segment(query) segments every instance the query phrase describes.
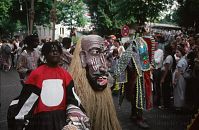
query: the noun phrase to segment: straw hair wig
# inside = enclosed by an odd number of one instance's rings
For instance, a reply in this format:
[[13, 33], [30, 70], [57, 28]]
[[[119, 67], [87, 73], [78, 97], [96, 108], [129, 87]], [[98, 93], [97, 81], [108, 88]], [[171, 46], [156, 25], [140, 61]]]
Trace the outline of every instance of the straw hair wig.
[[81, 67], [81, 62], [79, 54], [80, 54], [81, 48], [81, 41], [79, 40], [76, 46], [71, 64], [69, 68], [69, 72], [73, 78], [75, 85], [75, 90], [77, 94], [80, 98], [82, 104], [85, 110], [87, 115], [90, 119], [91, 125], [91, 130], [121, 130], [121, 128], [116, 114], [115, 107], [113, 103], [112, 95], [111, 92], [110, 87], [106, 87], [103, 91], [94, 91], [90, 85], [87, 79], [86, 74], [86, 69]]

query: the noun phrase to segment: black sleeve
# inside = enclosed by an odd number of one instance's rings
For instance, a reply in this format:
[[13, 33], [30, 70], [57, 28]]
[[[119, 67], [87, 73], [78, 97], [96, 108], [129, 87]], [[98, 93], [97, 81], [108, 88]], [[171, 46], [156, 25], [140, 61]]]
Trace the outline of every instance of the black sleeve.
[[[38, 88], [32, 85], [26, 84], [23, 87], [23, 88], [19, 96], [20, 97], [15, 98], [11, 103], [9, 107], [8, 114], [8, 118], [13, 118], [17, 120], [23, 120], [28, 119], [32, 116], [33, 112], [34, 109], [37, 104], [41, 90]], [[12, 114], [10, 113], [9, 112], [9, 111], [13, 111]]]
[[76, 106], [79, 107], [80, 107], [81, 103], [81, 102], [75, 91], [74, 84], [74, 83], [71, 79], [71, 81], [67, 87], [67, 104], [71, 104]]

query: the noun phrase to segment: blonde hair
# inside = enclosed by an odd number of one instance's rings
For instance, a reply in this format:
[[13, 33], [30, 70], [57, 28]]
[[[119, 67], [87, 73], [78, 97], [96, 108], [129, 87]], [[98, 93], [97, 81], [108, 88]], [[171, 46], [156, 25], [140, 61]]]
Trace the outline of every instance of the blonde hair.
[[81, 44], [80, 40], [79, 40], [76, 46], [71, 64], [69, 68], [69, 72], [72, 76], [75, 84], [75, 90], [77, 94], [80, 98], [87, 115], [90, 119], [91, 123], [91, 129], [94, 130], [121, 130], [121, 128], [118, 120], [113, 102], [111, 91], [109, 87], [108, 86], [105, 90], [98, 92], [93, 90], [88, 81], [86, 77], [86, 69], [81, 67], [81, 62], [79, 54], [80, 54], [81, 48]]

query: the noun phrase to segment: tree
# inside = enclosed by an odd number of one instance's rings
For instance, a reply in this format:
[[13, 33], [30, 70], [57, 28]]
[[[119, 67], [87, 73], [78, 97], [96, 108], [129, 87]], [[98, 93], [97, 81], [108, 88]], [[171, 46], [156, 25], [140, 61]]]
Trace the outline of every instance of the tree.
[[[126, 25], [127, 24], [135, 24], [142, 25], [146, 22], [152, 22], [158, 19], [161, 11], [165, 10], [170, 3], [174, 1], [170, 0], [138, 0], [134, 1], [130, 0], [125, 0], [127, 1], [122, 1], [118, 2], [118, 14], [117, 16], [120, 20], [125, 21], [127, 21]], [[126, 22], [122, 22], [124, 23]]]
[[4, 35], [8, 32], [4, 31], [6, 30], [6, 26], [8, 25], [8, 21], [7, 23], [9, 16], [9, 9], [12, 5], [11, 0], [1, 0], [0, 3], [0, 36]]
[[179, 25], [180, 25], [188, 29], [189, 28], [194, 28], [196, 34], [199, 30], [199, 9], [198, 11], [199, 7], [199, 1], [197, 0], [178, 0], [178, 1], [180, 5], [179, 9], [177, 11], [177, 13], [176, 11], [178, 17], [175, 18], [175, 19]]
[[[10, 18], [13, 22], [16, 22], [18, 20], [24, 25], [27, 27], [30, 17], [29, 15], [31, 6], [31, 0], [21, 0], [21, 2], [17, 1], [19, 0], [16, 0], [12, 1], [12, 3], [13, 6], [10, 8], [9, 14]], [[52, 7], [52, 1], [47, 0], [39, 2], [35, 0], [34, 15], [34, 24], [38, 25], [49, 24], [50, 24], [49, 18], [49, 14], [50, 10]], [[22, 10], [20, 10], [20, 5], [22, 6]], [[26, 29], [27, 31], [27, 28]]]
[[86, 7], [82, 0], [64, 0], [66, 1], [57, 2], [57, 8], [58, 22], [62, 22], [66, 25], [70, 26], [70, 28], [77, 27], [83, 27], [85, 26], [87, 22], [87, 18], [85, 16], [86, 11]]
[[123, 1], [119, 0], [97, 0], [99, 1], [93, 0], [86, 0], [85, 2], [87, 3], [92, 17], [91, 17], [95, 23], [97, 30], [101, 33], [105, 33], [109, 34], [110, 32], [115, 33], [117, 33], [124, 24], [131, 25], [135, 24], [142, 25], [144, 24], [144, 22], [156, 20], [160, 14], [160, 11], [166, 9], [166, 5], [173, 1], [171, 0], [127, 0]]
[[[28, 30], [29, 20], [29, 13], [31, 5], [31, 3], [30, 5], [31, 0], [1, 0], [0, 5], [0, 30], [1, 34], [0, 35], [2, 35], [2, 33], [9, 35], [14, 33], [15, 32], [20, 30], [18, 29]], [[73, 26], [76, 27], [85, 26], [87, 21], [87, 20], [84, 15], [86, 6], [84, 4], [82, 0], [66, 0], [62, 1], [56, 1], [56, 5], [57, 15], [58, 18], [57, 23], [61, 22], [62, 21], [67, 25]], [[34, 0], [34, 25], [41, 25], [50, 26], [50, 10], [52, 9], [53, 1], [54, 0]]]
[[96, 30], [100, 35], [107, 34], [118, 33], [119, 30], [118, 25], [119, 24], [115, 16], [118, 13], [116, 9], [116, 2], [119, 0], [97, 0], [99, 1], [93, 0], [88, 0], [84, 2], [88, 5], [88, 6], [91, 16], [91, 21], [94, 25]]

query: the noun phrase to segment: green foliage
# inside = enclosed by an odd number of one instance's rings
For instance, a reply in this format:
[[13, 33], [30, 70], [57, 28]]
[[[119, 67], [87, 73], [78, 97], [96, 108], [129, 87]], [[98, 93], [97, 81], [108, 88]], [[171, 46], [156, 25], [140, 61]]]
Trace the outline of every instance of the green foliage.
[[41, 25], [48, 24], [46, 25], [50, 24], [50, 19], [49, 21], [50, 17], [50, 11], [52, 8], [52, 2], [50, 2], [46, 0], [47, 1], [41, 2], [39, 2], [35, 3], [35, 16], [34, 21], [36, 25]]
[[[30, 0], [21, 0], [21, 4], [18, 0], [4, 0], [0, 2], [0, 29], [1, 33], [0, 35], [11, 35], [15, 33], [13, 32], [17, 32], [20, 30], [22, 31], [27, 30], [28, 18], [28, 12], [30, 8]], [[38, 25], [44, 24], [49, 24], [49, 10], [50, 10], [52, 6], [50, 5], [53, 3], [45, 3], [45, 1], [42, 3], [35, 2], [35, 12], [34, 23]], [[20, 10], [20, 5], [22, 6], [22, 10]]]
[[[19, 28], [27, 31], [27, 27], [29, 19], [29, 13], [31, 6], [31, 0], [20, 0], [20, 3], [19, 0], [1, 0], [0, 3], [0, 29], [1, 33], [5, 33], [9, 32], [13, 33], [19, 30]], [[56, 1], [57, 19], [58, 17], [57, 23], [61, 21], [62, 21], [66, 24], [72, 26], [76, 26], [80, 27], [81, 26], [85, 26], [87, 22], [87, 20], [84, 15], [85, 6], [82, 0], [66, 0], [62, 1]], [[34, 0], [34, 13], [35, 11], [34, 18], [34, 25], [41, 25], [50, 26], [50, 10], [52, 9], [53, 1], [54, 0]], [[22, 6], [22, 10], [20, 10], [20, 5]], [[19, 26], [18, 21], [20, 21], [20, 28]]]
[[170, 3], [172, 0], [122, 0], [85, 0], [88, 6], [91, 13], [92, 23], [93, 21], [99, 33], [111, 34], [112, 33], [118, 33], [120, 32], [120, 28], [125, 24], [130, 25], [137, 24], [141, 25], [148, 21], [152, 21], [156, 20], [159, 15], [160, 11], [166, 9], [166, 5]]
[[170, 1], [171, 0], [137, 0], [135, 1], [129, 0], [125, 1], [121, 1], [117, 4], [122, 6], [117, 6], [119, 7], [118, 10], [119, 13], [117, 17], [120, 19], [121, 17], [123, 21], [127, 21], [127, 24], [132, 24], [137, 23], [135, 24], [143, 25], [145, 21], [146, 22], [149, 21], [153, 21], [157, 19], [159, 15], [160, 12], [166, 9], [166, 5], [168, 5]]
[[81, 27], [86, 25], [87, 21], [87, 19], [84, 14], [86, 13], [85, 10], [86, 12], [86, 7], [83, 2], [82, 0], [64, 0], [66, 1], [58, 2], [57, 3], [57, 8], [58, 22], [63, 22], [67, 25], [71, 27], [69, 28], [76, 27]]
[[91, 17], [92, 21], [91, 21], [94, 25], [96, 27], [96, 31], [100, 34], [110, 34], [114, 32], [118, 32], [120, 25], [120, 21], [117, 20], [116, 17], [115, 17], [118, 12], [117, 13], [117, 9], [116, 2], [119, 0], [97, 0], [99, 1], [93, 0], [88, 0], [84, 2], [86, 2], [89, 8], [90, 14], [91, 12]]
[[182, 26], [187, 27], [185, 28], [189, 28], [191, 27], [196, 29], [196, 33], [197, 32], [199, 31], [199, 1], [197, 0], [186, 0], [182, 1], [179, 1], [180, 6], [176, 13], [178, 17], [175, 17], [175, 20]]
[[0, 37], [3, 35], [9, 34], [7, 31], [8, 26], [10, 26], [11, 30], [13, 26], [13, 23], [11, 26], [9, 23], [9, 10], [12, 5], [11, 0], [1, 0], [0, 3]]
[[11, 5], [12, 5], [11, 0], [1, 0], [0, 3], [0, 21], [1, 23], [3, 19], [4, 21], [4, 19], [9, 17], [8, 12]]

